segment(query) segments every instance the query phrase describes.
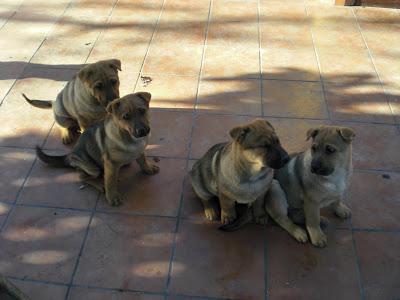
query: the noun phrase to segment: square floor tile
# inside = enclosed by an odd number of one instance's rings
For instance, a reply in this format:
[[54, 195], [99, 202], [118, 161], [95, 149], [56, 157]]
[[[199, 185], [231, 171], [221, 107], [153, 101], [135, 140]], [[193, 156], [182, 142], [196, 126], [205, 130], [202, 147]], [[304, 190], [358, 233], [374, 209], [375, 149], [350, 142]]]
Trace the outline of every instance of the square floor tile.
[[149, 144], [146, 151], [147, 155], [155, 155], [163, 157], [186, 158], [189, 147], [189, 139], [191, 131], [193, 116], [191, 113], [183, 113], [163, 111], [153, 111], [151, 114], [151, 134]]
[[1, 234], [0, 263], [0, 271], [3, 275], [46, 281], [50, 281], [68, 283], [72, 274], [91, 214], [68, 210], [46, 208], [24, 207], [16, 207], [11, 214]]
[[100, 287], [137, 290], [156, 292], [163, 292], [166, 284], [172, 248], [173, 235], [176, 219], [132, 216], [117, 214], [104, 214], [96, 213], [91, 225], [87, 240], [74, 280], [74, 284], [88, 285]]
[[[214, 19], [211, 16], [211, 21], [209, 25], [207, 37], [207, 47], [218, 47], [222, 52], [225, 48], [228, 54], [234, 52], [228, 50], [236, 50], [244, 53], [246, 49], [248, 53], [253, 51], [258, 53], [259, 49], [259, 42], [257, 20], [257, 8], [248, 14], [242, 17], [240, 21], [236, 21], [230, 16], [228, 22], [221, 22], [218, 18]], [[248, 6], [238, 2], [236, 3], [243, 7]], [[223, 4], [224, 1], [214, 2], [215, 3]], [[249, 20], [243, 23], [243, 19]], [[247, 3], [252, 5], [257, 3]], [[253, 18], [253, 22], [249, 21]], [[234, 4], [232, 0], [231, 4]], [[231, 9], [230, 13], [232, 13]]]
[[260, 84], [259, 80], [254, 80], [236, 79], [230, 80], [229, 78], [226, 80], [222, 78], [211, 78], [209, 79], [205, 78], [200, 82], [199, 91], [199, 95], [197, 109], [211, 113], [222, 113], [261, 116], [261, 107]]
[[0, 200], [10, 202], [14, 202], [19, 191], [32, 165], [35, 158], [33, 151], [27, 150], [21, 150], [13, 148], [0, 148]]
[[398, 198], [400, 194], [400, 187], [398, 183], [400, 179], [399, 173], [373, 173], [355, 172], [351, 180], [351, 185], [348, 193], [348, 197], [352, 210], [352, 222], [354, 227], [359, 228], [379, 229], [400, 230], [400, 202]]
[[360, 294], [357, 275], [356, 259], [354, 251], [351, 232], [344, 230], [330, 230], [328, 233], [328, 244], [326, 248], [322, 249], [314, 247], [310, 244], [304, 245], [296, 241], [287, 233], [280, 228], [276, 227], [271, 227], [267, 229], [267, 241], [268, 293], [269, 299], [360, 299]]
[[112, 299], [119, 300], [160, 300], [164, 299], [163, 296], [151, 295], [147, 294], [123, 291], [113, 291], [88, 288], [78, 287], [73, 287], [70, 292], [68, 300], [94, 299], [99, 300], [108, 300]]
[[145, 75], [145, 74], [140, 77], [136, 90], [137, 92], [142, 91], [150, 92], [153, 95], [150, 103], [151, 108], [156, 108], [169, 109], [183, 111], [193, 111], [196, 99], [198, 80], [197, 76], [173, 76], [151, 75]]
[[253, 118], [241, 116], [199, 115], [196, 118], [193, 133], [191, 151], [190, 158], [199, 158], [203, 156], [209, 148], [218, 143], [225, 142], [229, 142], [231, 139], [229, 135], [229, 130], [234, 127], [242, 124], [250, 122]]
[[264, 79], [274, 79], [295, 80], [320, 81], [320, 75], [318, 67], [317, 60], [313, 47], [307, 47], [299, 49], [283, 49], [280, 47], [269, 46], [261, 49], [262, 57], [262, 75]]
[[[121, 172], [119, 190], [123, 198], [123, 202], [121, 206], [117, 207], [111, 207], [106, 201], [103, 195], [96, 209], [103, 210], [125, 212], [132, 212], [151, 215], [176, 216], [178, 211], [182, 194], [182, 187], [183, 181], [186, 171], [186, 160], [170, 159], [162, 158], [159, 163], [155, 163], [160, 167], [160, 172], [152, 177], [141, 172], [135, 161], [130, 166], [125, 168]], [[150, 162], [154, 164], [153, 158], [148, 158]]]
[[12, 61], [10, 62], [0, 62], [0, 79], [1, 77], [0, 84], [0, 104], [6, 95], [16, 79], [20, 76], [27, 64], [26, 62], [19, 62]]
[[[67, 208], [90, 209], [94, 208], [99, 192], [93, 188], [89, 187], [82, 189], [79, 188], [82, 184], [79, 179], [79, 173], [71, 169], [65, 169], [53, 168], [38, 160], [35, 164], [25, 184], [18, 202], [20, 204], [31, 204]], [[60, 155], [59, 153], [49, 152], [49, 154]]]
[[52, 300], [60, 300], [64, 299], [67, 291], [67, 286], [48, 284], [32, 282], [19, 280], [10, 280], [12, 284], [13, 284], [23, 292], [27, 296], [31, 299]]
[[264, 115], [271, 116], [304, 118], [325, 119], [329, 117], [328, 116], [324, 98], [321, 86], [319, 82], [304, 82], [269, 80], [264, 80], [262, 84], [263, 90], [263, 105]]
[[398, 281], [399, 276], [400, 278], [400, 258], [398, 254], [400, 247], [400, 236], [396, 233], [358, 232], [354, 233], [360, 264], [361, 278], [362, 278], [366, 299], [397, 299], [400, 291]]
[[182, 221], [179, 230], [175, 256], [172, 268], [172, 275], [170, 289], [171, 293], [221, 298], [240, 299], [264, 299], [264, 229], [259, 226], [248, 226], [236, 232], [227, 233], [218, 230], [216, 224], [210, 224], [192, 221]]
[[213, 47], [207, 46], [205, 53], [203, 65], [203, 71], [202, 73], [203, 77], [216, 77], [236, 80], [234, 79], [260, 78], [260, 72], [259, 49], [255, 47], [250, 48], [242, 47], [234, 47], [230, 48], [222, 47]]
[[38, 78], [29, 78], [18, 80], [13, 88], [4, 100], [0, 110], [0, 118], [3, 123], [0, 129], [0, 145], [7, 146], [16, 146], [33, 147], [43, 142], [47, 135], [54, 121], [52, 110], [36, 108], [26, 102], [20, 93], [26, 93], [29, 98], [36, 99], [54, 100], [59, 92], [64, 86], [66, 82], [64, 78], [60, 81], [52, 80], [45, 77]]
[[400, 148], [400, 134], [398, 130], [395, 126], [373, 124], [342, 123], [334, 122], [334, 125], [348, 126], [354, 129], [356, 134], [353, 144], [353, 163], [355, 168], [367, 169], [391, 170], [396, 171], [400, 170], [400, 152], [396, 150]]
[[326, 98], [331, 113], [332, 119], [339, 120], [384, 123], [394, 123], [394, 119], [387, 99], [385, 94], [378, 81], [374, 84], [372, 83], [364, 85], [361, 83], [358, 85], [353, 86], [329, 83], [325, 84]]
[[152, 43], [144, 64], [144, 73], [151, 74], [162, 74], [179, 75], [198, 76], [200, 69], [203, 49], [203, 45], [191, 44], [181, 45], [177, 48], [176, 41], [171, 41], [168, 43]]

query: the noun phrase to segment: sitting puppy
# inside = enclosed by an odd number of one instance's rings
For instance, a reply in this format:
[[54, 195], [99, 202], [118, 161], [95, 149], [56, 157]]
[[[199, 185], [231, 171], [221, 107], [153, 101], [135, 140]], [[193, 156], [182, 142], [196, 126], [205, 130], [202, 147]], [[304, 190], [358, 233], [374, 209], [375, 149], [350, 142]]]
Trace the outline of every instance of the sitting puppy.
[[[148, 141], [148, 136], [150, 132], [148, 113], [151, 94], [144, 92], [130, 94], [115, 100], [108, 104], [107, 111], [109, 114], [103, 122], [90, 127], [82, 133], [73, 149], [71, 153], [61, 156], [52, 156], [45, 154], [38, 146], [36, 152], [39, 159], [54, 167], [73, 167], [80, 171], [82, 181], [93, 186], [106, 194], [106, 198], [110, 205], [115, 206], [121, 204], [121, 197], [117, 190], [118, 175], [121, 167], [130, 163], [135, 159], [144, 173], [151, 175], [155, 174], [160, 170], [157, 166], [149, 163], [146, 158], [144, 151]], [[100, 179], [104, 176], [104, 180]]]
[[56, 101], [31, 100], [24, 94], [21, 95], [32, 105], [41, 108], [53, 108], [56, 123], [60, 126], [63, 144], [68, 144], [72, 142], [76, 136], [78, 130], [83, 131], [90, 126], [99, 121], [103, 120], [106, 115], [106, 106], [113, 100], [119, 97], [119, 83], [118, 70], [121, 70], [121, 61], [116, 59], [110, 59], [90, 64], [81, 69], [67, 84], [58, 95]]
[[[268, 213], [271, 218], [300, 242], [307, 242], [307, 236], [304, 230], [292, 223], [305, 224], [313, 245], [320, 247], [326, 246], [328, 240], [320, 227], [320, 208], [331, 205], [336, 215], [341, 218], [348, 218], [351, 214], [350, 209], [341, 201], [348, 186], [352, 171], [352, 147], [351, 143], [356, 134], [349, 128], [343, 127], [323, 126], [318, 128], [310, 129], [307, 133], [307, 140], [313, 138], [312, 148], [304, 152], [291, 155], [289, 163], [279, 170], [275, 170], [275, 177], [266, 195], [264, 203], [260, 206], [262, 211], [256, 214]], [[255, 218], [247, 208], [233, 223], [221, 228], [226, 231], [234, 231]]]
[[235, 203], [253, 203], [258, 199], [263, 198], [273, 178], [273, 172], [271, 168], [281, 168], [284, 164], [288, 162], [289, 158], [286, 152], [282, 147], [273, 127], [270, 123], [262, 119], [258, 119], [248, 124], [233, 128], [229, 133], [232, 139], [230, 143], [222, 143], [215, 145], [199, 160], [194, 165], [190, 173], [191, 183], [195, 192], [202, 201], [206, 217], [210, 220], [217, 220], [218, 211], [211, 205], [210, 200], [215, 197], [218, 197], [221, 208], [221, 222], [226, 225], [236, 219]]

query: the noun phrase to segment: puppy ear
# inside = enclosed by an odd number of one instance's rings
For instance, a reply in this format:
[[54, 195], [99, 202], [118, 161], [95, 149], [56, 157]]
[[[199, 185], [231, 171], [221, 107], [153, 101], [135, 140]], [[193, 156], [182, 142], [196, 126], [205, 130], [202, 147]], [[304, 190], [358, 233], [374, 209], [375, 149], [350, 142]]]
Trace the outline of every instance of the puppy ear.
[[266, 120], [263, 121], [268, 125], [266, 126], [269, 126], [272, 130], [273, 131], [275, 132], [275, 128], [273, 127], [271, 123]]
[[135, 95], [143, 100], [144, 100], [148, 107], [151, 99], [151, 94], [147, 92], [138, 92], [136, 93], [135, 94]]
[[120, 104], [121, 98], [118, 98], [114, 100], [109, 103], [108, 104], [106, 108], [107, 113], [111, 114], [113, 113], [119, 108]]
[[314, 139], [317, 135], [318, 134], [320, 129], [318, 128], [312, 128], [308, 130], [306, 134], [306, 138], [307, 136], [306, 140], [309, 140], [310, 138]]
[[88, 80], [93, 74], [93, 72], [89, 66], [87, 66], [83, 68], [78, 72], [78, 76], [80, 80], [84, 82]]
[[114, 69], [115, 71], [120, 70], [118, 71], [122, 71], [121, 66], [121, 61], [118, 59], [111, 59], [106, 62], [108, 62], [110, 67]]
[[342, 127], [338, 129], [339, 136], [340, 135], [346, 143], [350, 143], [354, 138], [355, 136], [355, 132], [350, 128], [346, 127]]
[[237, 143], [242, 143], [246, 137], [246, 136], [249, 131], [250, 130], [248, 126], [237, 126], [230, 130], [229, 134], [233, 140], [239, 142]]

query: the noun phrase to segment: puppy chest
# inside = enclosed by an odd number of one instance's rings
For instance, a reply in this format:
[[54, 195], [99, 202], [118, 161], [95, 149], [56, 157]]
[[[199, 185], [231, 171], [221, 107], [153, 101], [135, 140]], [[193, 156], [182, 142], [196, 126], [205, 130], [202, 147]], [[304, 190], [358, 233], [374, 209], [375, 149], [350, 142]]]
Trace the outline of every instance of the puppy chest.
[[268, 189], [269, 185], [270, 187], [271, 180], [262, 180], [262, 181], [251, 183], [242, 183], [231, 189], [231, 196], [236, 202], [241, 203], [249, 203], [253, 202], [261, 196], [265, 194]]

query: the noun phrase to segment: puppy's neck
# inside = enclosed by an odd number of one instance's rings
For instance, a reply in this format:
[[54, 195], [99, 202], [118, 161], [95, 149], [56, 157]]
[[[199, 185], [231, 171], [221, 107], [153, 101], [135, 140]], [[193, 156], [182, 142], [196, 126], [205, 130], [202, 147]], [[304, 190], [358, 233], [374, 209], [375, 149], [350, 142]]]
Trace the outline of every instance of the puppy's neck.
[[127, 131], [120, 128], [113, 119], [111, 115], [107, 116], [104, 122], [104, 123], [106, 134], [109, 138], [115, 141], [117, 140], [118, 144], [122, 143], [126, 145], [131, 144], [136, 144], [140, 139], [135, 138], [130, 135]]

